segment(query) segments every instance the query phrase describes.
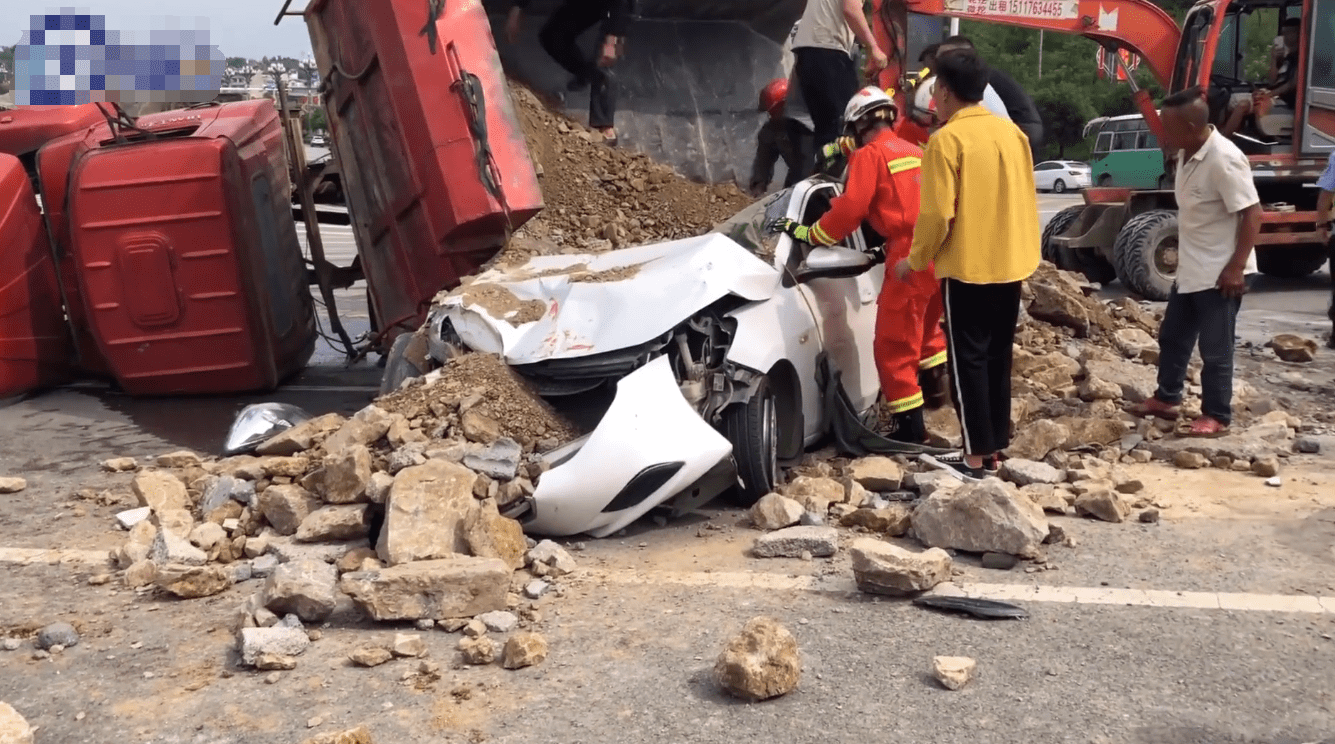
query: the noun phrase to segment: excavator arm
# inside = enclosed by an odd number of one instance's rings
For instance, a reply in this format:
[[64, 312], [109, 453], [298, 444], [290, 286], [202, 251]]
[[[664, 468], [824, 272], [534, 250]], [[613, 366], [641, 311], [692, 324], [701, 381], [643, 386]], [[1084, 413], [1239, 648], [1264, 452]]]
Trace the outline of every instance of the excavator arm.
[[[906, 49], [908, 12], [931, 16], [944, 16], [1082, 36], [1093, 40], [1111, 51], [1125, 49], [1141, 57], [1162, 86], [1168, 89], [1181, 32], [1172, 17], [1148, 0], [873, 0], [873, 32], [891, 62], [880, 76], [880, 84], [887, 88], [894, 87], [902, 110], [907, 92], [902, 82], [909, 66]], [[1148, 92], [1139, 89], [1128, 74], [1135, 101], [1151, 130], [1162, 140], [1162, 131], [1158, 115]]]

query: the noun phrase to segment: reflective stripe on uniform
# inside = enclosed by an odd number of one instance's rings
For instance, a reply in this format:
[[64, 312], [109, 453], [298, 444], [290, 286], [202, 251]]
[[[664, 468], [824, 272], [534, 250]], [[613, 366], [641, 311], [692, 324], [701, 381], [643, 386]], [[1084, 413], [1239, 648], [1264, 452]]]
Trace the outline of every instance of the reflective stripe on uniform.
[[924, 397], [921, 391], [911, 396], [888, 402], [887, 407], [892, 414], [896, 414], [922, 407], [924, 404]]
[[888, 163], [889, 171], [892, 175], [898, 173], [916, 168], [920, 168], [922, 163], [920, 157], [905, 157], [892, 160]]
[[821, 227], [819, 221], [810, 228], [809, 233], [810, 237], [814, 238], [817, 243], [826, 246], [834, 245], [837, 241], [833, 240]]
[[947, 351], [943, 351], [921, 360], [919, 364], [920, 369], [924, 370], [933, 368], [946, 363], [948, 356]]

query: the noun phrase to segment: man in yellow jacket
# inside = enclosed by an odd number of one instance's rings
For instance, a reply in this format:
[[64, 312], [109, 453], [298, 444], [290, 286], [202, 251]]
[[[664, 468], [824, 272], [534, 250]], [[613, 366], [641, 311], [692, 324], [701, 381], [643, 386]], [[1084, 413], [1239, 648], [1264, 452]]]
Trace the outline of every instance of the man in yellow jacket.
[[983, 478], [996, 468], [999, 455], [1010, 443], [1011, 377], [1012, 348], [1021, 300], [1021, 283], [1035, 271], [1040, 261], [1040, 238], [1032, 158], [1026, 136], [1016, 125], [994, 115], [981, 105], [990, 72], [973, 50], [947, 52], [936, 59], [937, 82], [933, 96], [938, 117], [946, 122], [932, 137], [924, 150], [921, 205], [909, 256], [897, 263], [892, 274], [902, 282], [912, 271], [924, 271], [934, 264], [935, 275], [941, 282], [953, 397], [963, 432], [963, 454], [922, 458], [967, 480]]

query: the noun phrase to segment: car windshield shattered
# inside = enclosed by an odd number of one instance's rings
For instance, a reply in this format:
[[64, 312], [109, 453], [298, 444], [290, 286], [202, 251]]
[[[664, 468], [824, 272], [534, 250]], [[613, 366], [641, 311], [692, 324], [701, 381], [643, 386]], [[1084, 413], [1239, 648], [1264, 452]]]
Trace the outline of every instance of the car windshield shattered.
[[773, 194], [764, 197], [715, 227], [713, 231], [727, 236], [766, 262], [772, 262], [779, 242], [779, 233], [768, 234], [764, 226], [772, 221], [785, 216], [793, 193], [793, 188], [786, 188]]

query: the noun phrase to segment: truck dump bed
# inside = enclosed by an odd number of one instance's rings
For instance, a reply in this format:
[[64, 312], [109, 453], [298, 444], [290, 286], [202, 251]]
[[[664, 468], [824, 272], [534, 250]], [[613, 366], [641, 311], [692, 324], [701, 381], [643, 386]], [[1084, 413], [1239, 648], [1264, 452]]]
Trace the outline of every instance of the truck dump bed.
[[73, 350], [69, 329], [65, 321], [59, 285], [46, 231], [27, 173], [18, 158], [8, 154], [0, 154], [0, 399], [63, 382], [70, 376]]
[[[433, 297], [483, 265], [497, 253], [512, 232], [541, 210], [543, 203], [537, 177], [511, 101], [484, 9], [476, 2], [427, 3], [420, 0], [312, 0], [304, 13], [322, 80], [327, 81], [324, 101], [375, 317], [394, 334], [419, 328]], [[428, 17], [436, 6], [440, 16]]]

